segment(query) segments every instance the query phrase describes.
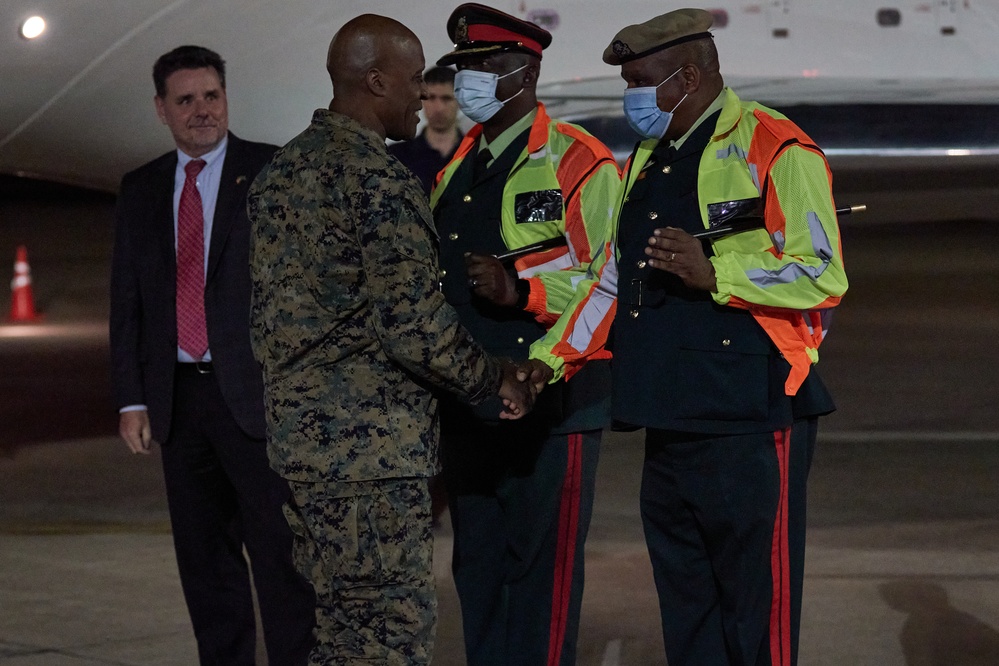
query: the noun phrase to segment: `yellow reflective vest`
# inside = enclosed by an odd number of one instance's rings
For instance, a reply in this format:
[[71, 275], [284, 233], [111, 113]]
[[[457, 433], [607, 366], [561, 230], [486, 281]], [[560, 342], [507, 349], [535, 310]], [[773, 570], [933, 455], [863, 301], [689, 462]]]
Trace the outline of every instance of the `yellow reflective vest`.
[[[726, 87], [724, 103], [713, 134], [699, 161], [697, 193], [703, 226], [709, 228], [708, 204], [759, 197], [764, 207], [765, 229], [742, 232], [712, 241], [717, 290], [711, 297], [720, 304], [749, 310], [792, 367], [785, 384], [785, 393], [794, 396], [818, 356], [818, 348], [825, 334], [828, 316], [847, 289], [838, 224], [831, 191], [831, 173], [824, 156], [805, 133], [781, 114], [756, 103], [742, 101]], [[602, 255], [591, 264], [591, 271], [600, 279], [586, 292], [578, 292], [564, 314], [543, 339], [532, 345], [531, 356], [543, 360], [556, 369], [556, 376], [571, 375], [576, 365], [592, 354], [601, 354], [616, 311], [617, 275], [615, 246], [616, 230]], [[658, 142], [648, 139], [639, 144], [626, 169], [623, 198], [628, 193]]]
[[[579, 126], [550, 119], [543, 104], [539, 103], [537, 114], [530, 130], [528, 142], [507, 177], [502, 196], [501, 235], [508, 249], [515, 249], [559, 237], [566, 237], [567, 245], [525, 255], [514, 262], [519, 277], [530, 281], [531, 289], [526, 310], [534, 315], [537, 321], [548, 327], [556, 321], [572, 298], [578, 285], [594, 279], [586, 276], [593, 257], [601, 254], [617, 212], [615, 208], [620, 188], [620, 171], [609, 150], [599, 141]], [[544, 221], [518, 220], [516, 210], [517, 195], [554, 190], [561, 192], [561, 209], [555, 219], [548, 215]], [[482, 124], [477, 124], [466, 134], [453, 159], [438, 175], [430, 199], [431, 210], [435, 208], [453, 175], [476, 145], [482, 132]], [[606, 353], [598, 353], [594, 358], [605, 357]]]

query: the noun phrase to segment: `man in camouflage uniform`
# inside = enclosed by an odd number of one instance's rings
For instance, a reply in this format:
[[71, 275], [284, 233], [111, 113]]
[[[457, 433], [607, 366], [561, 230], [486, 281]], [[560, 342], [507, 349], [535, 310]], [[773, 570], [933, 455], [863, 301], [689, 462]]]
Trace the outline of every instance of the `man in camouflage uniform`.
[[422, 48], [415, 34], [394, 20], [365, 14], [347, 23], [331, 41], [327, 65], [336, 92], [329, 109], [316, 110], [311, 126], [279, 151], [253, 184], [247, 205], [254, 232], [251, 260], [253, 283], [252, 331], [255, 354], [263, 366], [268, 424], [268, 450], [272, 466], [291, 483], [294, 501], [285, 511], [296, 537], [294, 558], [317, 592], [317, 641], [310, 664], [425, 664], [431, 660], [436, 614], [428, 479], [437, 471], [437, 403], [430, 387], [442, 388], [475, 405], [495, 396], [495, 410], [516, 418], [532, 405], [534, 386], [516, 381], [516, 367], [492, 357], [468, 336], [438, 289], [437, 251], [432, 219], [418, 180], [385, 149], [385, 138], [413, 138], [426, 89]]

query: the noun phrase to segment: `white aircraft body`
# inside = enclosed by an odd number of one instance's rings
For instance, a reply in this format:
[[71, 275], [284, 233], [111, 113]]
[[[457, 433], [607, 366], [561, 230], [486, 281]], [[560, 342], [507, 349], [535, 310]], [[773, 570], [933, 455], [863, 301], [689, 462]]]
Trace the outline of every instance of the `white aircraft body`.
[[[332, 93], [324, 67], [327, 46], [334, 32], [351, 17], [367, 12], [391, 16], [410, 26], [423, 42], [428, 66], [452, 47], [443, 26], [457, 2], [385, 0], [5, 0], [0, 6], [0, 137], [0, 174], [21, 175], [114, 191], [123, 173], [172, 148], [170, 137], [153, 113], [151, 67], [157, 56], [181, 44], [200, 44], [217, 50], [226, 60], [231, 129], [246, 138], [284, 143], [308, 124], [313, 109], [326, 106]], [[999, 2], [979, 0], [759, 0], [712, 0], [701, 6], [716, 14], [714, 33], [726, 82], [745, 98], [758, 100], [789, 113], [827, 152], [835, 170], [889, 173], [903, 165], [973, 175], [999, 163]], [[641, 0], [486, 0], [489, 4], [549, 28], [555, 39], [543, 58], [540, 95], [554, 115], [583, 122], [623, 157], [636, 139], [621, 119], [622, 82], [617, 69], [601, 62], [602, 51], [621, 27], [685, 5]], [[34, 41], [18, 36], [18, 26], [33, 13], [43, 15], [49, 28]]]

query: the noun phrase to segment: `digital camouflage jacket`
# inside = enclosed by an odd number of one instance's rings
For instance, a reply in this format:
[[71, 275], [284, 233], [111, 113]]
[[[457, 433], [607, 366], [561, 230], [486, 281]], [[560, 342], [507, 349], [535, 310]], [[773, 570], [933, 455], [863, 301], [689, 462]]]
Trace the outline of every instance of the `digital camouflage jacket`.
[[420, 183], [387, 151], [381, 136], [343, 115], [320, 108], [308, 128], [279, 151], [254, 182], [247, 203], [252, 227], [251, 260], [253, 291], [251, 319], [254, 354], [263, 367], [268, 428], [268, 448], [272, 466], [286, 478], [298, 481], [360, 481], [432, 475], [436, 468], [438, 435], [436, 386], [475, 404], [497, 393], [502, 366], [471, 339], [438, 289], [437, 237]]

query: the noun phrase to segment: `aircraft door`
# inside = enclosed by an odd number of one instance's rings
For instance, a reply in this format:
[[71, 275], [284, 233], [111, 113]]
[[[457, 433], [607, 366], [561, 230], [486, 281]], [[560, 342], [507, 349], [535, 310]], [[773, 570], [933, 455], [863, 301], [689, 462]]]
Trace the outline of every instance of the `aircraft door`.
[[937, 21], [941, 35], [947, 36], [956, 34], [963, 11], [968, 8], [968, 0], [936, 0], [936, 4], [935, 8]]
[[791, 22], [791, 0], [768, 0], [766, 7], [767, 22], [769, 27], [772, 38], [781, 39], [790, 37]]

